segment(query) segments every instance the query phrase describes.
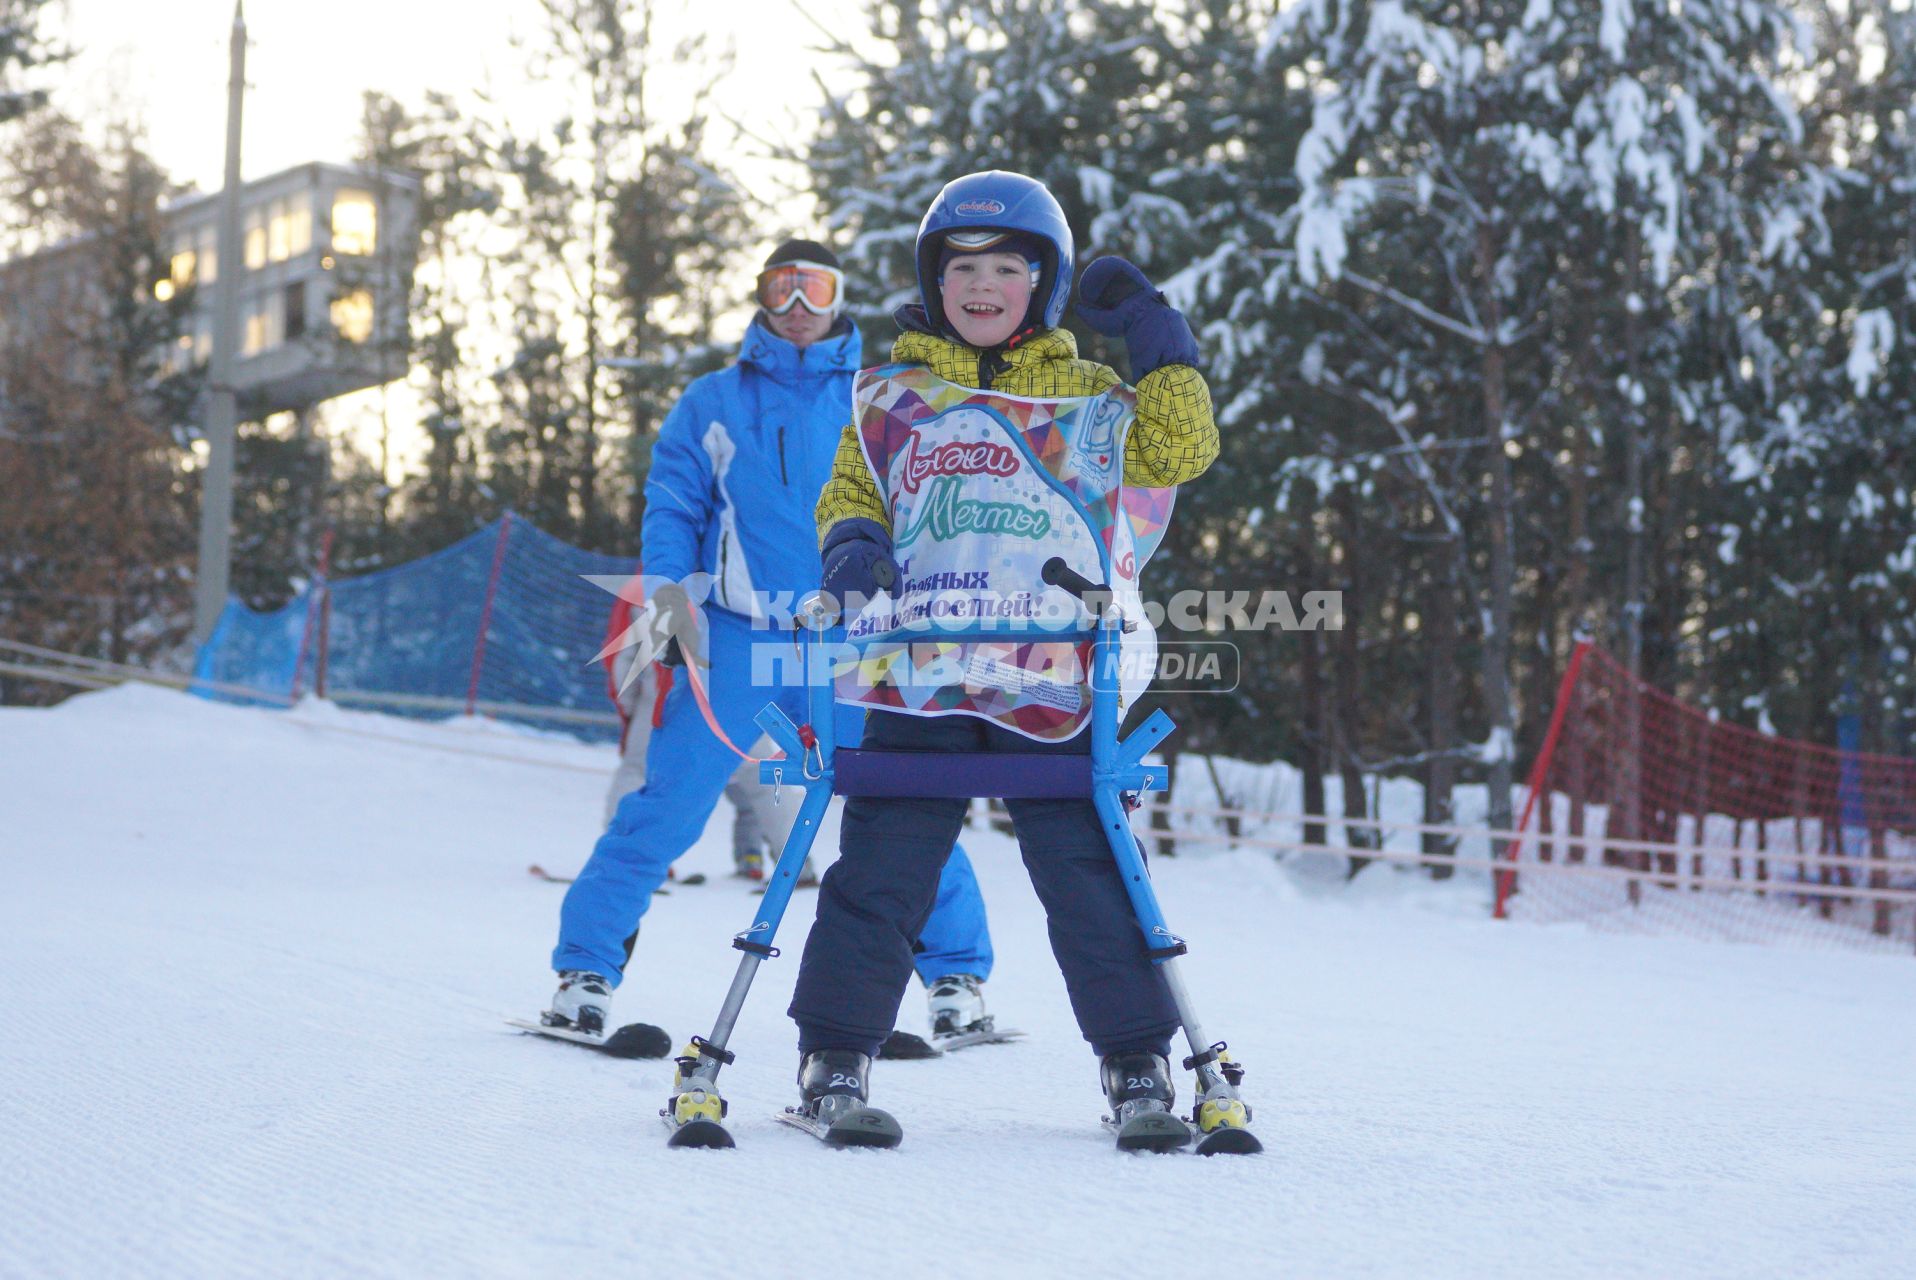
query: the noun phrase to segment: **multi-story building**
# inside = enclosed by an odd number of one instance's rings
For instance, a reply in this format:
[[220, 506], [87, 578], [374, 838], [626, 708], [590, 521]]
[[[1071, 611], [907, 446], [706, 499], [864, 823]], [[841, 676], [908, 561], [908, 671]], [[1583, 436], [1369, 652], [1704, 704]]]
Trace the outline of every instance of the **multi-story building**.
[[[242, 417], [253, 419], [279, 411], [304, 411], [325, 400], [405, 376], [408, 356], [407, 302], [416, 256], [417, 182], [403, 175], [314, 162], [248, 182], [242, 190], [238, 336], [233, 379]], [[209, 360], [212, 351], [216, 284], [226, 265], [216, 251], [220, 195], [216, 192], [179, 201], [165, 209], [163, 234], [170, 268], [152, 287], [161, 301], [183, 296], [190, 303], [170, 362], [176, 369]], [[32, 330], [84, 300], [98, 273], [88, 269], [89, 240], [81, 238], [0, 266], [0, 323], [17, 333]]]

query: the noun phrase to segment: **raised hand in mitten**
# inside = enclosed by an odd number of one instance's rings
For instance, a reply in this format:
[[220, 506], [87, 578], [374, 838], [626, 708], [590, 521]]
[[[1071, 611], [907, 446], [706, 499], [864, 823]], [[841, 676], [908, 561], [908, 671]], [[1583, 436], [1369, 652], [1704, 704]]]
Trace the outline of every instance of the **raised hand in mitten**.
[[1139, 268], [1121, 257], [1106, 255], [1091, 262], [1079, 280], [1077, 306], [1079, 314], [1093, 330], [1108, 337], [1121, 337], [1126, 345], [1134, 383], [1159, 368], [1173, 364], [1198, 365], [1199, 355], [1196, 340], [1186, 320], [1151, 283]]

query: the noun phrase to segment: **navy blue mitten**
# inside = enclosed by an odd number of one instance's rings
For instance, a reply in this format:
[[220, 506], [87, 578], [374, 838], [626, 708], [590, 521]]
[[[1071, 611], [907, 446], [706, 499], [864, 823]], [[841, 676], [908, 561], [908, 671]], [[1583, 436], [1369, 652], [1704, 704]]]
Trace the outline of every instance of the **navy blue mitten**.
[[1093, 330], [1108, 337], [1123, 337], [1129, 357], [1133, 383], [1161, 367], [1174, 364], [1198, 365], [1199, 353], [1195, 338], [1184, 316], [1169, 304], [1163, 293], [1155, 289], [1140, 269], [1121, 257], [1109, 255], [1093, 260], [1080, 278], [1078, 289], [1078, 313]]
[[869, 599], [895, 586], [899, 574], [892, 556], [893, 543], [889, 532], [877, 522], [866, 518], [840, 520], [828, 532], [821, 549], [824, 569], [820, 588], [842, 604], [853, 598]]

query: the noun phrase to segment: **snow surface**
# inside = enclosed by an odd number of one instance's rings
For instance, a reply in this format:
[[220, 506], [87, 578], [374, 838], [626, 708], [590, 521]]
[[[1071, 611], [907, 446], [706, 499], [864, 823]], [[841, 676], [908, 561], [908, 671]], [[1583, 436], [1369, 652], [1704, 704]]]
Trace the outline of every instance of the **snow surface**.
[[[1209, 1025], [1252, 1069], [1246, 1085], [1269, 1153], [1251, 1161], [1118, 1155], [1100, 1132], [1094, 1064], [1076, 1035], [1038, 911], [1008, 840], [967, 836], [992, 911], [1000, 960], [989, 999], [1027, 1042], [875, 1070], [875, 1093], [908, 1131], [898, 1152], [831, 1152], [768, 1118], [791, 1094], [792, 1030], [784, 1015], [810, 899], [801, 898], [746, 1012], [725, 1079], [741, 1147], [733, 1153], [669, 1152], [655, 1114], [669, 1083], [667, 1064], [613, 1061], [509, 1032], [500, 1021], [541, 1007], [560, 889], [527, 876], [528, 862], [570, 872], [590, 848], [610, 757], [602, 750], [475, 724], [434, 727], [310, 705], [289, 714], [218, 706], [147, 688], [79, 696], [54, 711], [0, 709], [0, 776], [6, 777], [0, 977], [8, 1018], [0, 1044], [0, 1277], [689, 1275], [736, 1268], [767, 1275], [1141, 1275], [1176, 1267], [1240, 1276], [1903, 1276], [1915, 1245], [1916, 1114], [1907, 1102], [1916, 1042], [1911, 959], [1720, 945], [1488, 921], [1481, 880], [1438, 885], [1381, 867], [1350, 882], [1238, 849], [1196, 853], [1157, 865], [1168, 916], [1194, 943], [1185, 974]], [[704, 1031], [735, 965], [728, 937], [748, 922], [755, 900], [726, 878], [723, 812], [681, 867], [719, 877], [655, 901], [618, 1014]]]

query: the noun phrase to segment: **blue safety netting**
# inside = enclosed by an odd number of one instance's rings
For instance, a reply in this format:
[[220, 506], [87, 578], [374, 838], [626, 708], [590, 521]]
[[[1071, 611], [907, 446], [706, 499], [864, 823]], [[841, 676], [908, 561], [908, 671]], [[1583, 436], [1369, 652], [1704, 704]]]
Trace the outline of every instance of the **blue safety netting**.
[[[506, 705], [609, 713], [604, 671], [595, 659], [603, 643], [614, 597], [586, 580], [586, 575], [620, 577], [636, 571], [636, 560], [577, 549], [510, 513], [486, 528], [438, 552], [394, 568], [330, 583], [330, 609], [319, 609], [320, 586], [310, 589], [281, 610], [261, 614], [231, 600], [212, 637], [198, 654], [197, 678], [284, 696], [312, 691], [323, 657], [327, 696], [361, 693], [393, 694]], [[604, 738], [613, 735], [610, 727], [551, 723], [530, 712], [505, 716]], [[410, 708], [390, 704], [381, 709], [443, 715], [456, 708]], [[246, 694], [204, 688], [205, 696], [247, 702]]]
[[[198, 687], [193, 691], [222, 700], [254, 704], [283, 704], [293, 685], [314, 593], [307, 591], [277, 611], [257, 612], [230, 598], [207, 643], [198, 651], [194, 678], [232, 687], [216, 690]], [[241, 690], [256, 690], [269, 697], [250, 697]]]

